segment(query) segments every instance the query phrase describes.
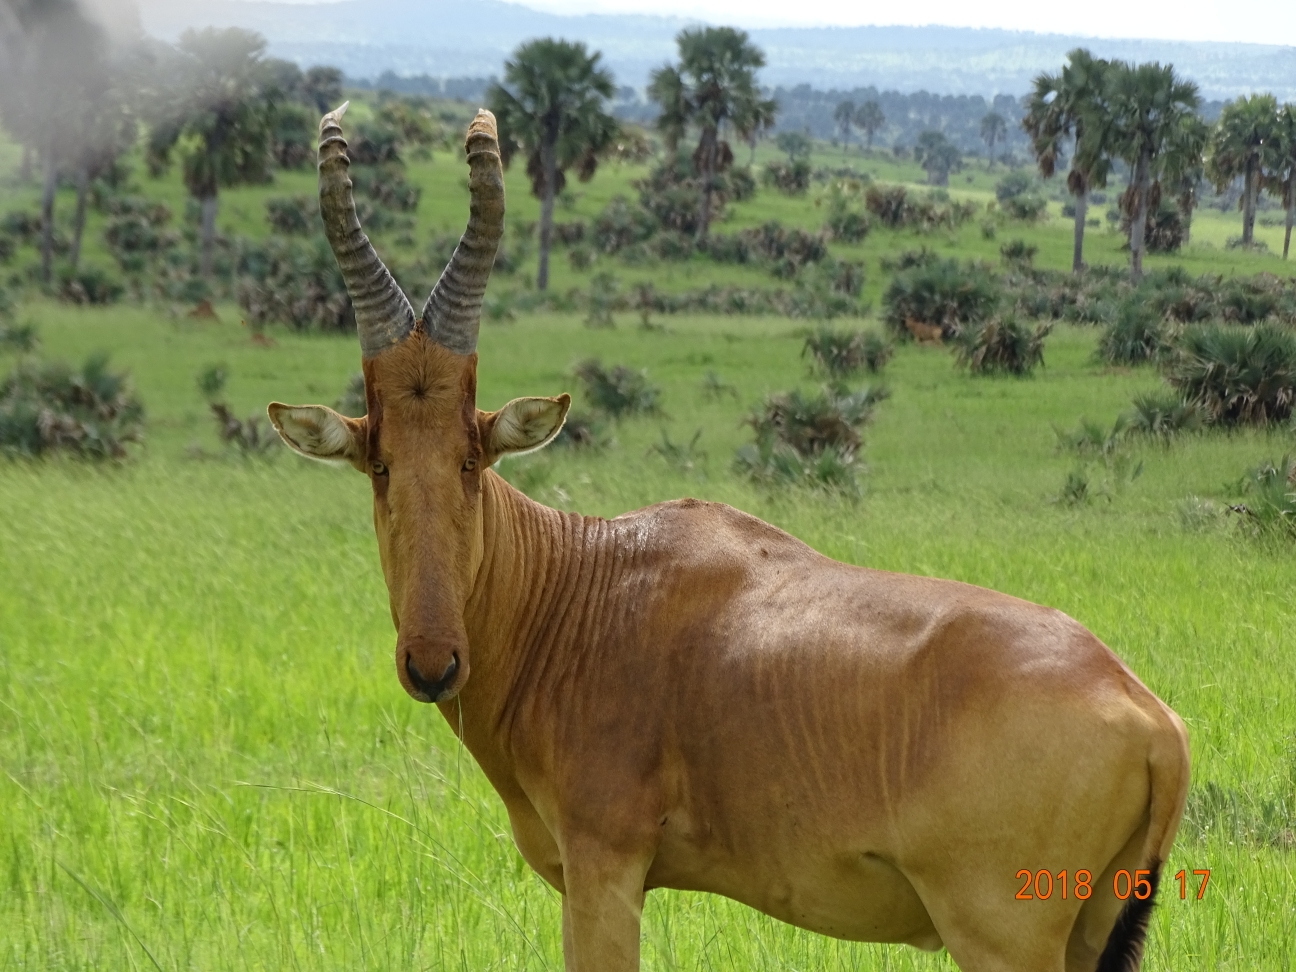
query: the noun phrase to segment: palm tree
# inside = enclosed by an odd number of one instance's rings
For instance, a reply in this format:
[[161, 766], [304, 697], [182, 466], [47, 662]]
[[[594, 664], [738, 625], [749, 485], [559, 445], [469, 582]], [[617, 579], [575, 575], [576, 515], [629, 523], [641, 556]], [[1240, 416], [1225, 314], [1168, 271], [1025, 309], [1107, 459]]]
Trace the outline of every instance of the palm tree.
[[948, 140], [943, 133], [936, 131], [925, 131], [919, 135], [914, 147], [915, 161], [927, 171], [929, 184], [937, 186], [948, 186], [949, 174], [961, 167], [962, 155], [958, 148]]
[[854, 125], [864, 132], [866, 136], [866, 147], [871, 150], [874, 136], [885, 124], [886, 119], [881, 107], [877, 101], [871, 100], [865, 102], [858, 106], [854, 120]]
[[1042, 176], [1051, 179], [1063, 154], [1064, 143], [1071, 140], [1072, 150], [1066, 186], [1075, 198], [1073, 272], [1080, 273], [1084, 270], [1083, 250], [1088, 198], [1091, 189], [1104, 187], [1110, 170], [1108, 147], [1100, 143], [1097, 131], [1085, 132], [1084, 114], [1104, 111], [1105, 74], [1109, 65], [1106, 60], [1094, 58], [1088, 50], [1081, 48], [1069, 52], [1068, 62], [1058, 74], [1041, 74], [1035, 79], [1033, 91], [1027, 97], [1022, 127], [1028, 136]]
[[648, 96], [662, 107], [657, 123], [672, 154], [690, 126], [699, 128], [699, 141], [692, 160], [701, 182], [698, 228], [698, 241], [707, 240], [717, 176], [732, 163], [732, 151], [724, 136], [725, 126], [731, 126], [740, 138], [747, 139], [758, 126], [767, 126], [777, 108], [773, 100], [761, 98], [754, 72], [765, 64], [764, 53], [749, 41], [746, 32], [726, 27], [684, 29], [677, 37], [680, 61], [677, 66], [666, 65], [652, 73]]
[[237, 28], [189, 30], [181, 36], [170, 92], [159, 106], [149, 136], [147, 159], [151, 173], [158, 176], [170, 166], [173, 154], [179, 154], [186, 189], [200, 203], [200, 272], [205, 278], [211, 274], [219, 189], [268, 181], [273, 117], [273, 106], [262, 63], [266, 42], [259, 34]]
[[1131, 216], [1131, 280], [1136, 283], [1142, 279], [1146, 227], [1153, 183], [1163, 172], [1179, 131], [1187, 118], [1194, 115], [1200, 104], [1197, 85], [1179, 77], [1171, 66], [1152, 62], [1136, 65], [1121, 61], [1111, 61], [1106, 71], [1105, 96], [1101, 103], [1085, 106], [1080, 112], [1086, 143], [1108, 147], [1112, 155], [1125, 161], [1131, 168], [1131, 181], [1126, 200], [1126, 210]]
[[1285, 228], [1283, 252], [1283, 260], [1288, 258], [1294, 221], [1296, 221], [1296, 104], [1286, 103], [1279, 111], [1278, 122], [1272, 144], [1270, 170], [1266, 186], [1271, 193], [1279, 198], [1285, 210]]
[[992, 168], [994, 161], [994, 145], [1005, 137], [1007, 132], [1006, 120], [998, 112], [990, 112], [983, 117], [980, 124], [980, 136], [987, 145], [988, 155], [988, 168]]
[[1173, 194], [1183, 228], [1183, 243], [1187, 244], [1191, 237], [1192, 214], [1197, 204], [1199, 190], [1205, 175], [1205, 154], [1211, 131], [1209, 126], [1197, 115], [1184, 116], [1172, 137], [1161, 182], [1163, 187]]
[[554, 201], [566, 185], [566, 171], [574, 166], [581, 181], [588, 181], [595, 174], [599, 154], [615, 141], [620, 126], [604, 107], [616, 90], [611, 73], [600, 66], [600, 53], [590, 54], [583, 43], [547, 38], [522, 43], [505, 66], [504, 83], [491, 86], [486, 99], [497, 119], [502, 158], [506, 167], [517, 153], [525, 152], [533, 195], [541, 200], [540, 240], [537, 288], [544, 291], [548, 284]]
[[1278, 132], [1278, 101], [1271, 93], [1239, 98], [1225, 105], [1218, 124], [1211, 139], [1207, 171], [1218, 191], [1222, 191], [1238, 177], [1243, 179], [1243, 191], [1240, 204], [1243, 214], [1242, 244], [1248, 247], [1253, 242], [1257, 200], [1265, 174], [1265, 165], [1268, 146]]
[[857, 108], [853, 101], [845, 100], [837, 104], [834, 114], [834, 118], [837, 123], [838, 130], [841, 135], [844, 147], [848, 148]]

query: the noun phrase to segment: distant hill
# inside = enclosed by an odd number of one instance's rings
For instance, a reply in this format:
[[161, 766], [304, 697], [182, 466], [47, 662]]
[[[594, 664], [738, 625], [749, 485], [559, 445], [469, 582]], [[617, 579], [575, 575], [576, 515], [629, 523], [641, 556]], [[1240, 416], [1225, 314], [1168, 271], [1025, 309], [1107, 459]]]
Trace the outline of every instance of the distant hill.
[[[582, 40], [603, 53], [619, 84], [643, 87], [649, 71], [673, 57], [675, 34], [689, 22], [665, 17], [608, 15], [560, 16], [497, 0], [357, 0], [312, 4], [240, 0], [141, 0], [144, 27], [154, 35], [171, 39], [190, 26], [246, 26], [267, 36], [273, 54], [302, 63], [332, 63], [353, 77], [375, 77], [385, 71], [446, 77], [498, 75], [509, 52], [524, 39], [550, 35]], [[1170, 62], [1199, 84], [1207, 99], [1228, 99], [1257, 90], [1272, 91], [1284, 100], [1296, 99], [1296, 47], [1253, 44], [1123, 40], [944, 27], [764, 28], [749, 32], [768, 55], [761, 81], [770, 86], [808, 85], [846, 90], [870, 86], [907, 92], [923, 90], [945, 94], [1024, 94], [1036, 73], [1058, 67], [1069, 49], [1085, 45], [1102, 57]]]

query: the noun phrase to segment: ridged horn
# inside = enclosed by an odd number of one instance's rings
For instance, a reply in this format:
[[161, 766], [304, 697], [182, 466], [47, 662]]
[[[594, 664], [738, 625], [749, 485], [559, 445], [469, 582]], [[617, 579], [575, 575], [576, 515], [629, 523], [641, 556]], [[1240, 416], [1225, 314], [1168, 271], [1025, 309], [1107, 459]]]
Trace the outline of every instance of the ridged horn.
[[423, 308], [422, 319], [428, 335], [449, 350], [466, 355], [474, 352], [477, 344], [482, 302], [504, 227], [505, 198], [502, 167], [495, 118], [490, 111], [481, 108], [470, 125], [466, 139], [467, 160], [470, 167], [470, 216], [466, 229], [449, 262]]
[[356, 211], [349, 172], [350, 163], [340, 125], [341, 119], [348, 106], [348, 102], [321, 118], [319, 132], [319, 181], [320, 209], [327, 237], [338, 263], [354, 308], [363, 359], [368, 359], [403, 341], [415, 327], [415, 317], [409, 301], [377, 254], [361, 227]]

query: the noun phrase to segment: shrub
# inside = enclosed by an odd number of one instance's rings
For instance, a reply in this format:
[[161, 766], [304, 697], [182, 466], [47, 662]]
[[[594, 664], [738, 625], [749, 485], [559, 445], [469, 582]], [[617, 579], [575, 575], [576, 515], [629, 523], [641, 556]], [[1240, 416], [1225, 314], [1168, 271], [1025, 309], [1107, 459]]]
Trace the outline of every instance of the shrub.
[[904, 224], [908, 191], [902, 186], [891, 186], [875, 185], [868, 188], [865, 194], [865, 208], [889, 228], [899, 228]]
[[706, 459], [707, 453], [697, 447], [703, 431], [700, 427], [687, 443], [676, 443], [672, 442], [666, 429], [662, 427], [661, 432], [662, 441], [649, 446], [648, 455], [656, 454], [666, 461], [666, 463], [678, 472], [685, 473], [693, 471], [698, 464]]
[[1153, 309], [1134, 296], [1117, 305], [1115, 319], [1108, 325], [1100, 339], [1097, 353], [1100, 359], [1110, 364], [1123, 365], [1136, 365], [1151, 362], [1162, 355], [1168, 344], [1168, 330], [1163, 320]]
[[619, 288], [619, 281], [612, 274], [604, 272], [596, 275], [592, 278], [588, 291], [586, 325], [592, 327], [614, 327], [613, 311], [621, 309], [624, 303]]
[[223, 402], [210, 402], [210, 407], [217, 426], [218, 434], [222, 442], [228, 446], [234, 446], [243, 457], [264, 456], [277, 446], [281, 440], [268, 421], [262, 415], [254, 414], [245, 419], [239, 420]]
[[757, 442], [776, 442], [789, 447], [802, 457], [811, 457], [831, 448], [846, 459], [852, 459], [861, 444], [860, 428], [870, 420], [877, 404], [889, 395], [883, 388], [868, 388], [852, 393], [838, 386], [825, 386], [818, 395], [806, 395], [796, 390], [769, 396], [744, 422], [753, 428]]
[[981, 324], [965, 328], [961, 335], [957, 351], [958, 364], [969, 369], [972, 374], [986, 375], [1003, 373], [1021, 376], [1029, 375], [1036, 365], [1043, 364], [1044, 339], [1052, 328], [1050, 324], [1039, 324], [1033, 330], [1010, 316], [993, 318]]
[[1125, 417], [1130, 434], [1138, 434], [1167, 443], [1181, 433], [1198, 429], [1202, 423], [1202, 412], [1196, 405], [1184, 401], [1181, 396], [1172, 393], [1152, 392], [1133, 398], [1133, 410]]
[[265, 201], [267, 221], [275, 232], [287, 235], [303, 235], [321, 232], [323, 227], [319, 212], [319, 203], [316, 197], [304, 194], [287, 197], [272, 197]]
[[553, 441], [554, 445], [565, 446], [577, 449], [590, 449], [602, 446], [606, 443], [606, 432], [603, 422], [596, 414], [569, 412], [562, 428]]
[[812, 168], [808, 160], [798, 158], [794, 159], [771, 161], [765, 165], [762, 176], [764, 184], [786, 195], [802, 195], [809, 189], [812, 173]]
[[1271, 325], [1258, 325], [1251, 328], [1216, 326], [1189, 328], [1177, 342], [1167, 368], [1166, 378], [1182, 395], [1184, 400], [1200, 407], [1208, 423], [1230, 426], [1246, 424], [1263, 425], [1284, 421], [1291, 416], [1296, 395], [1296, 333]]
[[83, 265], [75, 270], [67, 268], [61, 272], [58, 293], [61, 299], [77, 304], [86, 305], [104, 305], [115, 303], [124, 293], [124, 285], [108, 271], [94, 265]]
[[355, 327], [354, 313], [335, 259], [326, 242], [319, 238], [302, 241], [272, 237], [262, 243], [250, 245], [242, 255], [237, 291], [238, 302], [249, 324], [281, 323], [298, 330], [311, 330], [348, 332]]
[[802, 357], [809, 355], [824, 373], [833, 378], [846, 378], [866, 369], [871, 373], [879, 373], [894, 354], [893, 345], [876, 332], [838, 332], [823, 327], [806, 337]]
[[145, 268], [147, 261], [176, 246], [180, 240], [179, 233], [162, 229], [172, 220], [172, 212], [168, 207], [150, 200], [136, 197], [114, 197], [106, 203], [108, 218], [104, 233], [105, 240], [112, 254], [122, 269], [128, 272], [139, 272]]
[[0, 450], [11, 455], [40, 456], [50, 452], [63, 452], [85, 459], [121, 459], [127, 455], [126, 444], [142, 440], [144, 409], [133, 393], [126, 373], [109, 372], [107, 354], [90, 357], [78, 372], [64, 363], [21, 362], [0, 386]]
[[965, 327], [976, 324], [990, 316], [1001, 298], [999, 282], [987, 272], [973, 265], [962, 266], [955, 260], [938, 259], [896, 273], [884, 295], [885, 321], [895, 335], [905, 340], [910, 337], [906, 324], [907, 319], [940, 327], [946, 337], [956, 336]]
[[589, 228], [587, 223], [581, 220], [576, 220], [569, 222], [555, 222], [552, 227], [552, 240], [555, 245], [564, 246], [572, 246], [585, 242]]
[[858, 492], [860, 429], [871, 417], [877, 403], [887, 397], [883, 389], [866, 389], [853, 393], [831, 385], [812, 397], [797, 391], [769, 396], [745, 421], [755, 432], [755, 443], [740, 447], [735, 457], [735, 470], [748, 478], [767, 485], [801, 485], [853, 494]]
[[228, 380], [229, 368], [224, 362], [207, 365], [196, 377], [196, 383], [202, 396], [209, 400], [215, 400], [220, 396]]
[[634, 205], [622, 195], [613, 198], [595, 219], [592, 228], [592, 238], [595, 247], [603, 253], [614, 254], [634, 244], [646, 241], [657, 232], [659, 225], [650, 212], [642, 207]]
[[9, 351], [20, 353], [28, 353], [35, 350], [39, 342], [35, 326], [30, 324], [19, 325], [5, 322], [4, 316], [0, 313], [0, 352]]
[[683, 261], [692, 256], [694, 249], [694, 237], [672, 230], [664, 230], [654, 235], [648, 242], [648, 246], [653, 254], [660, 259], [671, 261]]
[[592, 408], [615, 419], [631, 415], [648, 415], [660, 413], [659, 401], [661, 389], [648, 381], [646, 370], [637, 371], [621, 365], [606, 370], [598, 359], [589, 359], [576, 367], [574, 374], [583, 384]]
[[376, 206], [399, 212], [409, 213], [417, 210], [421, 197], [421, 188], [410, 184], [400, 166], [389, 164], [373, 167], [359, 166], [352, 171], [352, 179], [356, 193], [372, 201]]
[[1026, 222], [1033, 222], [1044, 216], [1047, 210], [1047, 200], [1041, 195], [1032, 192], [1010, 198], [1001, 203], [1002, 210], [1011, 219]]
[[1029, 267], [1038, 251], [1038, 246], [1028, 244], [1020, 239], [1014, 239], [1000, 246], [1000, 252], [1002, 260], [1011, 266]]
[[367, 412], [367, 400], [363, 372], [357, 372], [351, 376], [342, 394], [336, 402], [334, 407], [342, 414], [350, 417], [357, 418], [364, 416]]
[[1249, 473], [1242, 483], [1243, 491], [1247, 498], [1244, 503], [1233, 506], [1232, 510], [1247, 517], [1250, 524], [1257, 532], [1283, 535], [1290, 538], [1296, 538], [1296, 457], [1287, 454], [1278, 462], [1267, 461]]
[[1037, 190], [1036, 180], [1028, 173], [1020, 171], [1014, 171], [1008, 173], [996, 183], [995, 190], [996, 198], [1000, 204]]

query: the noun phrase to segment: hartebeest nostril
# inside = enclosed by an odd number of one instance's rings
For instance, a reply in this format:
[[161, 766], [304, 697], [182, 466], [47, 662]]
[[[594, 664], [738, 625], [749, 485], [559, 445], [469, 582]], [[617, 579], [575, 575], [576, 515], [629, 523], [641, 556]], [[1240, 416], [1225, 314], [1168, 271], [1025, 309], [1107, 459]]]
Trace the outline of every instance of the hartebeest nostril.
[[426, 697], [426, 701], [432, 702], [441, 701], [442, 696], [452, 684], [456, 678], [459, 666], [458, 652], [453, 652], [451, 661], [439, 679], [434, 682], [430, 682], [419, 672], [410, 655], [406, 655], [406, 670], [412, 684], [416, 690]]

